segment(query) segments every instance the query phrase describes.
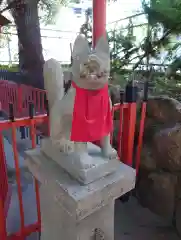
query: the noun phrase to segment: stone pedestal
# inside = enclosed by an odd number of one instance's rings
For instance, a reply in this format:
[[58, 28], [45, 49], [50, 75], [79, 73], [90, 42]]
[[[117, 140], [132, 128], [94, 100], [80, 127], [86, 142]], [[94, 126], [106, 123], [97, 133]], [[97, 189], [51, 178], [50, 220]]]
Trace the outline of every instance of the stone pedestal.
[[114, 200], [134, 188], [135, 182], [135, 171], [131, 168], [121, 163], [115, 172], [86, 185], [81, 184], [73, 178], [54, 161], [43, 154], [39, 148], [35, 150], [26, 151], [26, 162], [31, 172], [40, 183], [41, 215], [42, 213], [42, 229], [41, 240], [102, 240], [114, 240]]
[[97, 180], [113, 172], [118, 168], [120, 163], [117, 157], [113, 159], [106, 158], [102, 156], [101, 149], [97, 146], [91, 143], [87, 143], [87, 150], [88, 154], [83, 153], [79, 154], [77, 154], [74, 152], [67, 154], [60, 152], [61, 151], [54, 146], [53, 146], [52, 142], [50, 138], [46, 138], [48, 139], [43, 139], [41, 143], [41, 149], [42, 151], [47, 157], [52, 159], [74, 178], [82, 184], [88, 184]]

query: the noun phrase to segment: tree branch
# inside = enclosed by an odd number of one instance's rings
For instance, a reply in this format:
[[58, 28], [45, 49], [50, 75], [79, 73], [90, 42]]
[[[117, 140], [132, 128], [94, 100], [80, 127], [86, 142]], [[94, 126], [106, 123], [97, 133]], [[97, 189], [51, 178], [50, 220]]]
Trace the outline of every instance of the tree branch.
[[173, 30], [174, 29], [170, 29], [168, 30], [167, 30], [165, 34], [158, 40], [152, 43], [152, 50], [148, 52], [146, 50], [145, 52], [141, 57], [138, 62], [134, 65], [133, 70], [135, 70], [142, 61], [147, 55], [147, 54], [151, 54], [155, 51], [154, 48], [154, 47], [158, 47], [164, 40]]

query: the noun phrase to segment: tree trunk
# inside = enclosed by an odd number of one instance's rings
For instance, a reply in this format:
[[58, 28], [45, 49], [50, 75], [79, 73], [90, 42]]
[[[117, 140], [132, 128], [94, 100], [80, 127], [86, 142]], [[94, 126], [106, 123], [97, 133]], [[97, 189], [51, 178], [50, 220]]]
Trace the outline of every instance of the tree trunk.
[[27, 0], [23, 6], [17, 6], [13, 11], [13, 15], [17, 29], [19, 42], [19, 58], [20, 70], [26, 75], [24, 84], [29, 84], [35, 87], [43, 89], [44, 88], [43, 71], [44, 57], [43, 59], [42, 49], [39, 18], [38, 15], [38, 0]]

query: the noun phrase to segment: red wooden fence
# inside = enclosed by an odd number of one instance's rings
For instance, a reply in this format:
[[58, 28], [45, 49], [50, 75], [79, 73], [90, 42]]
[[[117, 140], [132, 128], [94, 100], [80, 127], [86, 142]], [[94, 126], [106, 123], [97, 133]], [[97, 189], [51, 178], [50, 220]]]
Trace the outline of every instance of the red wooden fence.
[[[30, 127], [30, 132], [32, 145], [32, 149], [36, 147], [36, 125], [41, 124], [48, 124], [48, 116], [45, 114], [40, 115], [40, 113], [45, 113], [45, 108], [44, 101], [46, 93], [45, 91], [22, 85], [10, 84], [6, 81], [2, 81], [0, 84], [0, 98], [2, 109], [10, 116], [10, 120], [6, 120], [0, 121], [0, 240], [7, 240], [24, 239], [32, 233], [41, 231], [41, 225], [40, 206], [38, 184], [35, 178], [35, 186], [37, 210], [37, 221], [29, 226], [25, 226], [23, 203], [21, 186], [19, 162], [19, 157], [17, 148], [16, 129], [20, 127]], [[133, 165], [133, 153], [136, 119], [136, 103], [122, 103], [113, 105], [113, 116], [115, 111], [119, 111], [120, 118], [119, 122], [118, 145], [117, 147], [120, 160], [131, 166]], [[8, 181], [6, 161], [4, 151], [3, 138], [2, 131], [6, 130], [11, 129], [12, 139], [12, 143], [16, 173], [16, 178], [21, 222], [19, 231], [8, 235], [7, 231], [6, 222], [7, 214], [8, 212], [11, 194], [11, 186]], [[135, 163], [135, 167], [138, 172], [141, 149], [146, 109], [146, 100], [142, 105], [140, 128], [138, 139]], [[35, 106], [35, 115], [30, 114], [29, 107], [30, 103]], [[12, 103], [13, 109], [13, 113], [9, 111], [9, 103]], [[23, 118], [18, 117], [27, 116]]]
[[[1, 181], [0, 190], [0, 239], [4, 240], [7, 239], [12, 240], [19, 239], [25, 239], [25, 237], [36, 231], [40, 232], [41, 220], [39, 195], [38, 184], [35, 178], [35, 186], [37, 209], [37, 213], [38, 219], [35, 223], [25, 227], [24, 213], [22, 195], [19, 162], [19, 157], [17, 147], [16, 133], [16, 129], [22, 126], [30, 127], [30, 132], [32, 144], [32, 148], [36, 148], [36, 133], [35, 128], [36, 124], [47, 124], [49, 118], [45, 115], [40, 115], [32, 118], [21, 119], [17, 119], [14, 121], [0, 121], [0, 137], [2, 140], [2, 131], [5, 130], [11, 129], [12, 139], [12, 143], [16, 173], [16, 177], [18, 197], [19, 201], [20, 217], [21, 221], [20, 230], [16, 233], [8, 235], [6, 227], [6, 218], [8, 209], [9, 199], [10, 201], [8, 193], [11, 186], [8, 183], [8, 178], [6, 168], [6, 161], [4, 152], [4, 148], [3, 143], [0, 147], [1, 157], [0, 167], [1, 166], [0, 170], [3, 174], [4, 181]], [[3, 175], [0, 175], [0, 179], [2, 180], [1, 177]]]
[[19, 118], [20, 117], [24, 117], [28, 116], [28, 113], [29, 103], [33, 103], [35, 107], [35, 111], [37, 115], [38, 114], [46, 113], [46, 109], [45, 102], [46, 91], [31, 87], [32, 86], [20, 85], [5, 80], [1, 80], [0, 83], [0, 96], [1, 108], [5, 113], [9, 115], [9, 103], [13, 103], [15, 117]]

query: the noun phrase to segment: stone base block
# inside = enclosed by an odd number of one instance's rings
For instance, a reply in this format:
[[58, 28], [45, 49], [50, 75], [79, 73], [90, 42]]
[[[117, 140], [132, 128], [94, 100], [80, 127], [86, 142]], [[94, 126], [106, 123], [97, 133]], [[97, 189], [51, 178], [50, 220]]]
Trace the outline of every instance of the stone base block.
[[42, 216], [42, 231], [41, 240], [101, 240], [114, 240], [114, 200], [134, 188], [135, 182], [135, 171], [131, 168], [121, 163], [115, 172], [87, 185], [82, 185], [63, 170], [56, 162], [51, 160], [42, 154], [41, 150], [31, 150], [26, 152], [26, 158], [25, 160], [28, 167], [31, 172], [39, 181], [41, 183], [40, 188], [41, 210]]
[[[111, 160], [103, 157], [101, 153], [101, 149], [97, 146], [91, 143], [88, 143], [88, 154], [85, 154], [77, 155], [74, 153], [70, 154], [66, 154], [61, 152], [52, 145], [52, 140], [47, 138], [42, 140], [41, 149], [44, 154], [50, 158], [55, 161], [72, 176], [81, 183], [83, 184], [87, 184], [99, 179], [115, 171], [116, 171], [119, 166], [120, 162], [117, 158]], [[87, 167], [88, 163], [92, 167]]]
[[51, 194], [48, 194], [49, 188], [45, 185], [40, 188], [41, 203], [42, 219], [42, 227], [41, 240], [90, 240], [101, 239], [114, 240], [114, 201], [95, 212], [88, 217], [83, 220], [79, 221], [75, 221], [75, 220], [60, 203], [60, 202], [55, 199]]

